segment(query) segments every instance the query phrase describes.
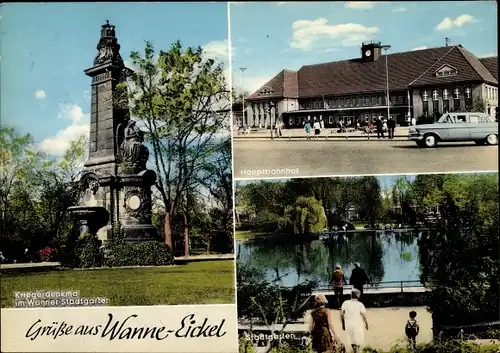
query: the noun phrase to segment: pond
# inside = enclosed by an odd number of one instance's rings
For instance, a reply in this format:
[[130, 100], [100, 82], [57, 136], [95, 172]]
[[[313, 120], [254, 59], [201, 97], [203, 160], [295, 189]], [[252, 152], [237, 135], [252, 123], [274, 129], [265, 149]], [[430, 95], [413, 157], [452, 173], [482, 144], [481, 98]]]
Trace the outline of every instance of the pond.
[[[401, 281], [414, 281], [418, 282], [420, 273], [419, 266], [418, 239], [421, 234], [411, 230], [399, 231], [358, 231], [341, 233], [325, 236], [321, 239], [317, 236], [298, 241], [296, 235], [271, 236], [236, 242], [236, 255], [238, 264], [247, 264], [260, 269], [264, 272], [267, 280], [276, 282], [285, 287], [291, 287], [309, 280], [318, 281], [318, 288], [327, 288], [331, 271], [336, 264], [340, 264], [344, 270], [348, 281], [355, 262], [359, 262], [367, 272], [373, 283], [379, 283], [381, 287], [392, 287], [400, 285], [386, 282]], [[417, 285], [420, 283], [408, 283], [404, 285]]]

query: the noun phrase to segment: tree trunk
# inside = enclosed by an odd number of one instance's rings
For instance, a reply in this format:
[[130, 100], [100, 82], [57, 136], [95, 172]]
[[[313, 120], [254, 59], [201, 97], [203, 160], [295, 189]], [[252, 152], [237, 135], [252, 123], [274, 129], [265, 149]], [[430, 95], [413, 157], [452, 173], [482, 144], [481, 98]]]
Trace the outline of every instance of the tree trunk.
[[188, 257], [189, 255], [189, 237], [188, 218], [187, 213], [184, 213], [183, 216], [183, 224], [184, 244], [184, 256]]
[[164, 237], [165, 243], [173, 252], [172, 233], [172, 229], [171, 216], [170, 212], [167, 211], [165, 215], [164, 224]]

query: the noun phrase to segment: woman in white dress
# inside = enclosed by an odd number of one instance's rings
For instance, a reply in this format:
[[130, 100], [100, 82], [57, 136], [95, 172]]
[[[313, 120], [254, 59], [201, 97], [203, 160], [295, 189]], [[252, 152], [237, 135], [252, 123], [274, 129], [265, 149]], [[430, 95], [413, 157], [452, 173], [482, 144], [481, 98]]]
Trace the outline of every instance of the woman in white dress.
[[365, 329], [368, 330], [368, 323], [366, 315], [366, 307], [358, 300], [360, 296], [360, 291], [354, 288], [351, 293], [351, 299], [344, 302], [341, 307], [341, 313], [342, 327], [347, 333], [354, 353], [360, 353], [361, 349], [364, 344], [364, 334]]

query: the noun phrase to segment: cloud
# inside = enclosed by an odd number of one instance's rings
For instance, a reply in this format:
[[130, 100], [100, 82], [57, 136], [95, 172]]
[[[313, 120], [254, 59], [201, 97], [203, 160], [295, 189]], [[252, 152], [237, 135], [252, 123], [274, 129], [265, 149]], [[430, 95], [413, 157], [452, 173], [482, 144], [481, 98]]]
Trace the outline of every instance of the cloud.
[[413, 48], [412, 51], [421, 50], [429, 48], [426, 46], [421, 46], [419, 47]]
[[345, 7], [355, 9], [370, 9], [376, 6], [377, 3], [376, 2], [366, 1], [362, 1], [358, 2], [354, 1], [350, 1], [345, 4]]
[[[319, 18], [315, 20], [299, 20], [294, 22], [292, 26], [293, 32], [292, 39], [290, 46], [293, 48], [305, 51], [311, 50], [316, 44], [321, 43], [325, 46], [331, 47], [335, 43], [340, 43], [345, 46], [359, 45], [363, 42], [373, 38], [378, 31], [378, 27], [367, 27], [360, 24], [355, 24], [351, 23], [343, 24], [329, 25], [327, 19], [323, 18]], [[329, 39], [335, 39], [335, 41], [329, 41]]]
[[[202, 46], [206, 56], [213, 59], [217, 59], [223, 61], [229, 61], [229, 47], [228, 40], [226, 39], [224, 40], [217, 40], [211, 41], [206, 44]], [[235, 52], [235, 47], [232, 47], [231, 50], [233, 56]]]
[[38, 99], [44, 99], [46, 98], [46, 94], [44, 90], [42, 89], [35, 91], [35, 98]]
[[485, 53], [477, 55], [475, 55], [479, 58], [494, 57], [495, 57], [499, 56], [497, 52], [487, 52], [489, 53]]
[[473, 16], [466, 14], [464, 14], [457, 17], [457, 18], [453, 20], [449, 17], [446, 17], [437, 25], [436, 30], [441, 31], [448, 30], [454, 27], [461, 27], [468, 23], [475, 22], [476, 20]]
[[60, 156], [70, 147], [70, 142], [78, 139], [82, 135], [88, 136], [90, 131], [89, 118], [89, 114], [84, 114], [80, 106], [69, 104], [61, 104], [57, 118], [67, 120], [71, 123], [63, 129], [58, 131], [54, 136], [46, 138], [38, 145], [38, 149], [41, 151], [51, 155]]
[[260, 88], [271, 79], [274, 75], [259, 75], [251, 76], [253, 75], [248, 75], [248, 71], [245, 71], [245, 75], [244, 78], [239, 70], [233, 73], [233, 86], [237, 93], [241, 93], [243, 91], [249, 94], [253, 93]]
[[406, 12], [407, 10], [407, 8], [405, 7], [396, 7], [398, 8], [394, 8], [393, 7], [392, 12]]

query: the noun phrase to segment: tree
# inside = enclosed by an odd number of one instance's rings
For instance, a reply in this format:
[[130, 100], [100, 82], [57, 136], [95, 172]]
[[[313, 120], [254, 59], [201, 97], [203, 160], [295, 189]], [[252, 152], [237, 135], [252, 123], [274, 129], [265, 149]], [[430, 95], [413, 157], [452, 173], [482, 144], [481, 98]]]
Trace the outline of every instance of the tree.
[[2, 142], [0, 175], [1, 181], [0, 190], [2, 215], [1, 224], [2, 237], [0, 246], [8, 252], [11, 259], [20, 256], [26, 247], [33, 253], [47, 246], [59, 247], [69, 230], [70, 223], [67, 216], [67, 208], [77, 202], [80, 196], [80, 191], [74, 183], [83, 165], [83, 160], [85, 141], [83, 137], [73, 142], [59, 162], [35, 150], [30, 134], [20, 135], [14, 128], [2, 127], [0, 137]]
[[289, 206], [285, 209], [285, 218], [289, 219], [295, 234], [307, 234], [311, 232], [317, 232], [327, 228], [327, 219], [323, 208], [321, 202], [312, 197], [306, 197], [302, 196], [296, 199], [295, 205]]
[[482, 112], [482, 113], [486, 112], [486, 105], [483, 99], [479, 98], [481, 99], [474, 99], [472, 105], [467, 107], [466, 106], [466, 111], [471, 112]]
[[369, 222], [371, 227], [375, 229], [375, 225], [380, 218], [381, 200], [381, 192], [380, 185], [376, 177], [372, 176], [368, 176], [360, 178], [357, 184], [357, 195], [358, 199], [357, 201], [360, 208], [360, 212], [362, 216], [366, 218]]
[[440, 217], [433, 219], [426, 219], [421, 209], [420, 217], [428, 231], [424, 231], [419, 241], [420, 248], [421, 278], [422, 283], [433, 289], [430, 300], [430, 308], [433, 313], [433, 319], [437, 330], [444, 326], [466, 325], [498, 319], [499, 295], [500, 260], [498, 252], [499, 235], [498, 230], [499, 209], [498, 204], [498, 174], [491, 174], [477, 174], [427, 175], [417, 176], [412, 185], [412, 193], [419, 206], [435, 206], [439, 208]]
[[[161, 51], [156, 59], [153, 44], [147, 42], [143, 57], [137, 52], [132, 52], [130, 57], [137, 69], [135, 73], [131, 74], [128, 86], [128, 101], [131, 105], [132, 115], [141, 121], [147, 130], [146, 137], [152, 148], [153, 165], [158, 177], [157, 187], [165, 208], [165, 217], [163, 222], [165, 243], [172, 248], [173, 216], [183, 210], [187, 212], [186, 195], [199, 187], [198, 172], [208, 164], [219, 150], [217, 139], [220, 134], [229, 134], [229, 94], [222, 66], [211, 59], [205, 59], [201, 47], [182, 49], [181, 43], [177, 40], [167, 52]], [[184, 236], [188, 236], [187, 225], [184, 225]]]

